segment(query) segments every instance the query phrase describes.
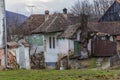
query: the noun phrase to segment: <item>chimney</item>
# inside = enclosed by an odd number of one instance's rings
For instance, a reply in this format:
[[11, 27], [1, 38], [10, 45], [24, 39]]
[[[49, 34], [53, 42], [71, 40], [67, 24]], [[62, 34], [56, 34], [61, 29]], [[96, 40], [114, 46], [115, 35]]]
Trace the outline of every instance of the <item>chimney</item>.
[[64, 8], [63, 11], [64, 14], [67, 14], [67, 8]]
[[45, 15], [49, 15], [49, 10], [45, 10]]
[[49, 10], [45, 10], [45, 21], [49, 19]]

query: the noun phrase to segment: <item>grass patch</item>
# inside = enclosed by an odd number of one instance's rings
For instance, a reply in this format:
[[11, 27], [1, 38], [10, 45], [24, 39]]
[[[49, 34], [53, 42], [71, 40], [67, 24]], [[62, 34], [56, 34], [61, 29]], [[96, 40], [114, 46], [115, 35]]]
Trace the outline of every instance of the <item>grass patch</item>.
[[104, 70], [105, 71], [99, 70], [65, 70], [61, 71], [57, 70], [18, 70], [16, 71], [1, 71], [0, 74], [0, 80], [120, 80], [119, 75], [118, 77], [119, 71], [120, 70], [110, 70], [112, 71]]

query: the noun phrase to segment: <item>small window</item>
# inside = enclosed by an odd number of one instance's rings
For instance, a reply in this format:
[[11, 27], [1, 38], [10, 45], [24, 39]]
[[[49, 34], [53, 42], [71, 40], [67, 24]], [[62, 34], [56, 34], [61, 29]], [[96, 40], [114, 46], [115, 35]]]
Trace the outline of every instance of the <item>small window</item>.
[[56, 44], [55, 41], [55, 37], [49, 37], [49, 46], [52, 50], [52, 47], [54, 49]]
[[52, 48], [52, 41], [51, 43], [52, 40], [51, 39], [53, 38], [49, 37], [49, 47]]
[[55, 48], [55, 37], [53, 37], [53, 48]]

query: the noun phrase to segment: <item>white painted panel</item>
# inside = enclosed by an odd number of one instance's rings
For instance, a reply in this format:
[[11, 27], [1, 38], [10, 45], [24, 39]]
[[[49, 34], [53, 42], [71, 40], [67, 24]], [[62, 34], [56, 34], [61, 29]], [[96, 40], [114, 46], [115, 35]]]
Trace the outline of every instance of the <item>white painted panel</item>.
[[27, 46], [25, 49], [25, 59], [26, 69], [30, 69], [30, 63], [29, 52], [29, 48]]
[[70, 40], [70, 50], [74, 52], [74, 40]]
[[90, 39], [88, 44], [87, 47], [90, 54], [91, 52], [92, 49], [91, 48], [91, 41], [93, 40]]
[[26, 66], [25, 61], [25, 48], [22, 44], [19, 48], [19, 61], [20, 69], [25, 68], [25, 64]]
[[59, 54], [67, 54], [69, 49], [69, 45], [68, 47], [69, 44], [67, 39], [58, 39], [58, 45], [59, 43], [58, 48]]
[[79, 42], [80, 38], [81, 31], [78, 31], [77, 35], [77, 39]]
[[17, 48], [16, 51], [16, 56], [17, 62], [19, 65], [19, 48]]
[[44, 36], [44, 40], [46, 40], [46, 47], [45, 58], [45, 62], [57, 62], [58, 60], [58, 54], [68, 54], [69, 49], [73, 51], [74, 51], [74, 41], [73, 40], [65, 39], [56, 39], [55, 42], [56, 40], [55, 44], [56, 42], [55, 47], [56, 45], [55, 49], [51, 48], [53, 49], [50, 48], [49, 43], [49, 37], [53, 37], [52, 38], [57, 36], [57, 34], [48, 34], [50, 35], [46, 35]]

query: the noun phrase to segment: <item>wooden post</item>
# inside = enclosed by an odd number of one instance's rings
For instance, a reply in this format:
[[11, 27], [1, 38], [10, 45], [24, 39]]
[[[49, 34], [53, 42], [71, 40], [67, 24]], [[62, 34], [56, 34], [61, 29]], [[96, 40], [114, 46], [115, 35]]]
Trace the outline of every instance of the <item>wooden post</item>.
[[70, 67], [70, 63], [69, 59], [70, 53], [70, 40], [68, 40], [68, 50], [69, 48], [68, 53], [67, 59], [68, 65], [67, 66], [69, 70]]
[[46, 67], [45, 57], [46, 53], [46, 44], [45, 35], [44, 38], [44, 44], [43, 42], [44, 48], [44, 65], [46, 69]]

